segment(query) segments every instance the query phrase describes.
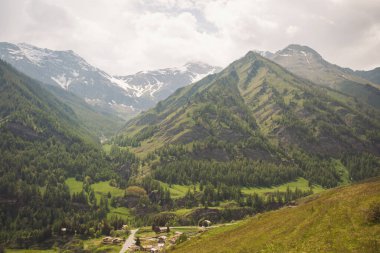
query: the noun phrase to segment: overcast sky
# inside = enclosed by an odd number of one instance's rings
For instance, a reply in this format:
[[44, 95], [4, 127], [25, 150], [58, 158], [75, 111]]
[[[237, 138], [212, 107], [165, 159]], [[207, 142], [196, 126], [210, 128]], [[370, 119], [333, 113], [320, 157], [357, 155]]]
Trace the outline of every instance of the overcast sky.
[[215, 65], [224, 66], [252, 49], [276, 51], [292, 43], [307, 45], [315, 49], [327, 60], [342, 66], [357, 69], [370, 69], [380, 65], [380, 0], [374, 0], [186, 0], [36, 0], [0, 0], [0, 41], [17, 42], [25, 42], [41, 47], [59, 50], [73, 50], [92, 64], [112, 74], [128, 74], [143, 70], [175, 66], [179, 66], [189, 61], [201, 61]]

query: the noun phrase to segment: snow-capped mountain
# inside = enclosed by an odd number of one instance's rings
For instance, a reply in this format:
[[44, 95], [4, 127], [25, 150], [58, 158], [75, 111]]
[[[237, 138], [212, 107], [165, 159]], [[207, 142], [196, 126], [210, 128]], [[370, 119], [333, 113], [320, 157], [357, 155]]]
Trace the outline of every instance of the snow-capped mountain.
[[151, 98], [155, 102], [166, 98], [170, 95], [177, 89], [197, 81], [210, 74], [218, 73], [222, 68], [212, 66], [199, 62], [192, 62], [184, 65], [184, 66], [177, 68], [168, 68], [156, 70], [139, 72], [133, 75], [121, 76], [116, 77], [120, 86], [129, 91], [136, 97], [142, 97]]
[[57, 51], [40, 48], [25, 43], [15, 44], [0, 42], [0, 58], [14, 66], [15, 68], [29, 76], [46, 84], [58, 86], [67, 91], [72, 92], [85, 100], [88, 104], [99, 106], [108, 110], [115, 112], [119, 115], [127, 118], [139, 112], [155, 105], [158, 101], [167, 97], [178, 88], [189, 84], [200, 79], [208, 74], [216, 73], [220, 68], [210, 66], [203, 63], [191, 63], [179, 68], [171, 68], [152, 71], [147, 71], [139, 72], [133, 75], [123, 76], [113, 76], [91, 65], [78, 55], [71, 50], [65, 51]]

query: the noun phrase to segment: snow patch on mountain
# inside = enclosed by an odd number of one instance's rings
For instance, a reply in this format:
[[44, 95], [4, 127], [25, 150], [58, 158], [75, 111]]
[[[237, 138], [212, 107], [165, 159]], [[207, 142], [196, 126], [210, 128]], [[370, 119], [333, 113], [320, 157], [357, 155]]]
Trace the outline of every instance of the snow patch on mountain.
[[177, 89], [199, 80], [210, 74], [218, 72], [222, 69], [200, 62], [191, 62], [179, 67], [142, 71], [132, 75], [120, 76], [113, 76], [93, 66], [87, 62], [77, 54], [70, 50], [66, 51], [56, 51], [37, 47], [23, 43], [19, 44], [13, 44], [5, 42], [0, 42], [0, 55], [1, 59], [13, 65], [16, 69], [45, 84], [60, 87], [71, 92], [84, 99], [88, 104], [103, 107], [107, 110], [110, 108], [118, 113], [123, 111], [127, 114], [131, 112], [136, 112], [147, 109], [155, 105], [159, 101], [168, 97]]
[[69, 86], [72, 82], [73, 80], [69, 78], [66, 77], [65, 74], [60, 74], [62, 75], [59, 75], [55, 77], [51, 77], [51, 79], [55, 81], [60, 87], [66, 90], [68, 90]]
[[35, 47], [28, 44], [22, 43], [20, 43], [16, 45], [18, 46], [19, 50], [9, 49], [9, 53], [15, 57], [14, 59], [15, 59], [19, 60], [24, 58], [22, 57], [25, 57], [30, 61], [38, 66], [41, 66], [41, 64], [44, 60], [46, 56], [47, 57], [51, 55], [51, 51], [50, 53], [49, 50], [39, 49]]

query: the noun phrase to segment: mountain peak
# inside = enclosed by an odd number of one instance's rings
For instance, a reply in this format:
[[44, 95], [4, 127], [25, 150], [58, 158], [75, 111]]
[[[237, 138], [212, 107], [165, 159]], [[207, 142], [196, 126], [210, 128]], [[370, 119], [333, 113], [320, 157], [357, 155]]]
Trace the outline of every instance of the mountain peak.
[[[362, 145], [374, 150], [373, 144], [361, 143], [350, 136], [345, 143], [337, 141], [341, 136], [331, 138], [330, 124], [338, 128], [343, 137], [347, 125], [345, 121], [332, 122], [334, 112], [341, 109], [342, 104], [336, 102], [334, 96], [324, 96], [319, 87], [313, 85], [308, 81], [293, 74], [277, 64], [253, 51], [249, 51], [245, 56], [235, 61], [217, 75], [210, 76], [197, 83], [179, 90], [167, 99], [163, 101], [155, 108], [137, 117], [128, 123], [123, 133], [128, 138], [134, 138], [143, 134], [148, 128], [156, 129], [151, 135], [143, 139], [144, 143], [141, 150], [153, 150], [166, 145], [188, 144], [192, 142], [202, 142], [210, 138], [238, 145], [253, 136], [259, 136], [261, 130], [268, 135], [268, 140], [264, 143], [269, 143], [269, 138], [278, 138], [279, 143], [285, 146], [297, 146], [306, 152], [323, 154], [338, 155], [352, 145]], [[250, 159], [282, 159], [272, 157], [269, 150], [264, 148], [243, 155]], [[225, 160], [228, 154], [220, 156], [218, 152], [209, 152], [206, 159]], [[324, 123], [316, 128], [312, 128], [310, 123], [316, 118], [321, 118], [326, 114], [330, 115], [322, 119]], [[358, 118], [358, 127], [360, 127], [359, 115], [347, 108], [341, 112], [343, 118], [354, 113]], [[314, 142], [304, 141], [308, 136], [317, 136]], [[375, 123], [370, 128], [375, 129]], [[166, 120], [168, 116], [170, 114], [170, 120]], [[347, 97], [347, 102], [352, 98]], [[318, 110], [312, 109], [318, 106]], [[325, 107], [320, 105], [330, 105]]]
[[376, 89], [377, 85], [368, 85], [369, 80], [375, 83], [379, 82], [380, 78], [377, 78], [380, 74], [376, 74], [376, 71], [370, 72], [369, 73], [356, 71], [356, 72], [350, 69], [340, 67], [327, 61], [317, 52], [313, 49], [307, 46], [295, 44], [291, 44], [285, 48], [276, 52], [274, 56], [270, 59], [295, 74], [304, 78], [308, 79], [314, 83], [321, 86], [326, 86], [340, 91], [356, 98], [378, 108], [380, 107], [379, 93]]
[[276, 52], [277, 55], [284, 56], [291, 56], [297, 54], [302, 54], [303, 56], [308, 55], [313, 55], [313, 56], [318, 58], [322, 58], [322, 57], [318, 52], [313, 49], [309, 47], [304, 45], [294, 44], [290, 44], [285, 48]]
[[258, 54], [262, 56], [263, 57], [270, 59], [275, 55], [271, 52], [270, 51], [254, 50], [253, 50], [253, 52]]
[[183, 67], [185, 67], [187, 71], [192, 72], [198, 74], [205, 74], [211, 72], [217, 72], [221, 70], [219, 67], [212, 66], [206, 63], [199, 61], [193, 61], [185, 64]]

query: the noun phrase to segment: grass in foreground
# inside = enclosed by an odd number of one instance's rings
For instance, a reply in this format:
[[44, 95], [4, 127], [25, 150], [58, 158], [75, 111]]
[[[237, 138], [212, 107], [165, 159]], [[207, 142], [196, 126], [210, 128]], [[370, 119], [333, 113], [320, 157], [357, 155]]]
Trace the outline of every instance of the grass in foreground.
[[5, 253], [41, 253], [39, 252], [44, 253], [54, 253], [59, 251], [51, 249], [47, 250], [41, 250], [25, 249], [7, 249], [6, 248]]
[[341, 187], [310, 196], [301, 200], [298, 207], [286, 208], [261, 214], [242, 222], [238, 225], [232, 225], [214, 229], [178, 246], [170, 252], [185, 252], [192, 253], [221, 252], [225, 253], [240, 252], [258, 252], [262, 253], [271, 252], [378, 252], [380, 244], [380, 224], [368, 224], [366, 217], [371, 203], [380, 203], [380, 177], [372, 181]]

